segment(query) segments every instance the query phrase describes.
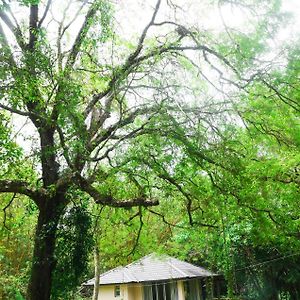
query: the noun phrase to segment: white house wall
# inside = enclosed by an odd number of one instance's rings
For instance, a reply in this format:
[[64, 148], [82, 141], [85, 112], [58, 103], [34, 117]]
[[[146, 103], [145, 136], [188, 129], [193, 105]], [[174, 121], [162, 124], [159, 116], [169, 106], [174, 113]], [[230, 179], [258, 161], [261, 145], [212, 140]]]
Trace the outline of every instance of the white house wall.
[[115, 297], [114, 294], [116, 285], [106, 285], [100, 286], [98, 298], [98, 300], [143, 300], [142, 285], [138, 284], [121, 284], [120, 287], [120, 296]]
[[128, 300], [142, 300], [143, 298], [143, 292], [142, 285], [138, 284], [134, 284], [136, 285], [128, 285], [127, 289], [128, 291]]
[[[143, 300], [143, 289], [141, 284], [121, 284], [120, 287], [120, 296], [116, 297], [114, 295], [115, 289], [115, 285], [106, 285], [100, 286], [99, 294], [98, 296], [98, 300]], [[178, 295], [178, 300], [185, 300], [184, 287], [183, 281], [177, 281]]]
[[115, 289], [115, 285], [102, 285], [104, 286], [100, 286], [98, 298], [98, 300], [130, 300], [128, 297], [127, 285], [120, 285], [120, 296], [115, 297], [114, 295]]

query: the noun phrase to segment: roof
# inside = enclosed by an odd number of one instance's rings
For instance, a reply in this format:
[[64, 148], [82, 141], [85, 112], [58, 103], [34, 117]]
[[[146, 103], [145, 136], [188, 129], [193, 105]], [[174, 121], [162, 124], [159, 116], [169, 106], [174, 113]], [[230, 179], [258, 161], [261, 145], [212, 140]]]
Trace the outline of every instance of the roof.
[[[131, 283], [148, 282], [168, 280], [187, 279], [209, 277], [218, 275], [205, 269], [177, 259], [169, 256], [163, 255], [151, 254], [124, 267], [118, 267], [100, 275], [100, 285]], [[91, 279], [83, 285], [94, 285], [94, 279]]]

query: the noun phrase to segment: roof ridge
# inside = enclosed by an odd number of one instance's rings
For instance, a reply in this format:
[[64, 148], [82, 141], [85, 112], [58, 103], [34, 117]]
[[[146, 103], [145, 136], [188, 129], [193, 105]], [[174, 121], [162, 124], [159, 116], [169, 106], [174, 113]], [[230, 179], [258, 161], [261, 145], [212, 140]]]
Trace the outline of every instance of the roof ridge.
[[166, 263], [176, 270], [184, 276], [187, 276], [188, 278], [188, 274], [187, 274], [183, 271], [181, 270], [172, 263], [171, 260], [166, 260]]
[[127, 278], [127, 280], [131, 280], [130, 276], [131, 276], [136, 279], [136, 278], [129, 269], [125, 266], [125, 267], [122, 268], [122, 270], [125, 278], [126, 276]]
[[212, 275], [216, 275], [218, 274], [213, 272], [209, 270], [208, 270], [201, 266], [191, 263], [186, 261], [180, 260], [174, 257], [171, 257], [171, 259], [176, 261], [182, 264], [183, 264], [195, 267], [195, 268], [200, 269], [205, 272], [208, 273], [210, 273]]

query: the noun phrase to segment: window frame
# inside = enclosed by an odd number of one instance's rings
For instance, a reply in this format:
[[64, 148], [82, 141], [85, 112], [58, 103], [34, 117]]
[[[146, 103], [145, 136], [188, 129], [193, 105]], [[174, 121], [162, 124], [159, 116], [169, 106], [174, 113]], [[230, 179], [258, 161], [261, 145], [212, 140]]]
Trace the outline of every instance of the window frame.
[[114, 297], [116, 298], [121, 296], [121, 289], [120, 285], [115, 285], [114, 288]]

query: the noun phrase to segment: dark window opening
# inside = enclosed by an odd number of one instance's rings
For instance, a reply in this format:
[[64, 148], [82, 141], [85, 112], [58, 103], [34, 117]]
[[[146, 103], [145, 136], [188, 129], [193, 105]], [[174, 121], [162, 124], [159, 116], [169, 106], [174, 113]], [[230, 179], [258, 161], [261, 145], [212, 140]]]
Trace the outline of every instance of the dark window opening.
[[199, 280], [189, 280], [184, 282], [184, 289], [185, 299], [188, 300], [200, 300], [200, 296], [201, 288]]
[[121, 292], [120, 294], [120, 287], [118, 284], [116, 287], [115, 285], [114, 292], [114, 296], [116, 297], [120, 296]]
[[178, 300], [178, 296], [177, 283], [175, 282], [169, 282], [165, 283], [153, 283], [145, 284], [144, 287], [144, 296], [143, 300]]

